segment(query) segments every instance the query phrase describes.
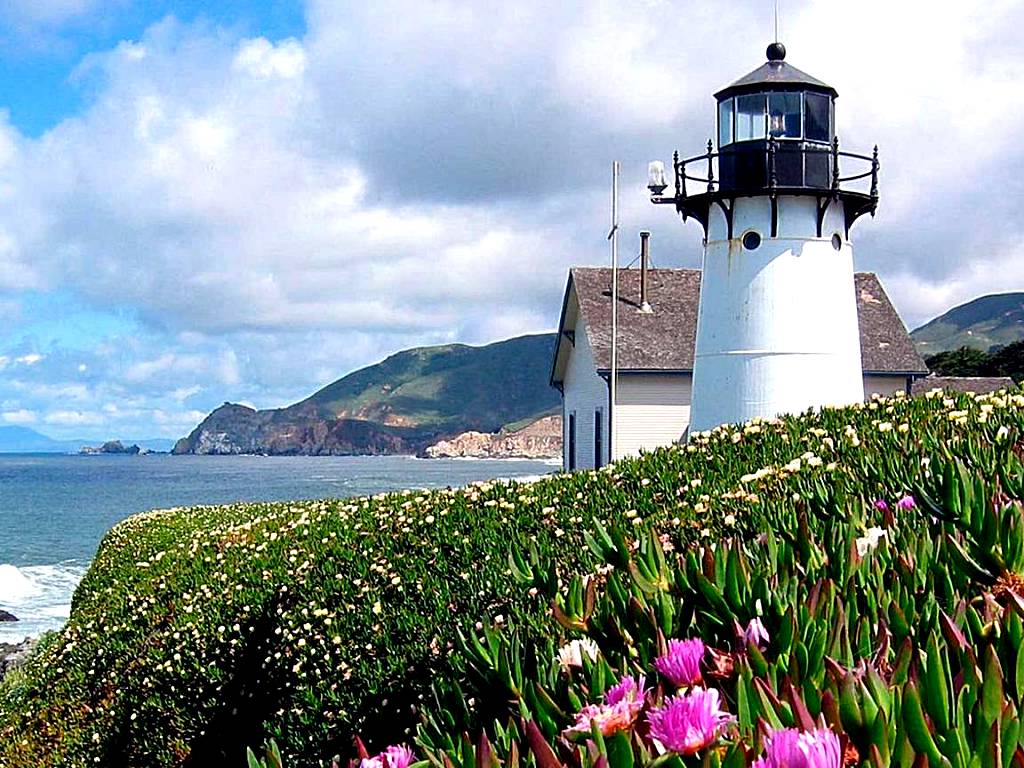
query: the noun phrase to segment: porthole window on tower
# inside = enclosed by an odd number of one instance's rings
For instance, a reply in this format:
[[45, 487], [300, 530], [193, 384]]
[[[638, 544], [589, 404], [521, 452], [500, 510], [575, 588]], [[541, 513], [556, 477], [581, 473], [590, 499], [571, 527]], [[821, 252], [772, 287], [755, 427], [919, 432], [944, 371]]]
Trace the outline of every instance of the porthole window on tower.
[[833, 233], [831, 240], [833, 248], [837, 251], [841, 250], [843, 244], [841, 235], [838, 233]]
[[743, 246], [747, 250], [755, 250], [760, 246], [762, 239], [759, 233], [751, 230], [743, 234], [741, 241]]

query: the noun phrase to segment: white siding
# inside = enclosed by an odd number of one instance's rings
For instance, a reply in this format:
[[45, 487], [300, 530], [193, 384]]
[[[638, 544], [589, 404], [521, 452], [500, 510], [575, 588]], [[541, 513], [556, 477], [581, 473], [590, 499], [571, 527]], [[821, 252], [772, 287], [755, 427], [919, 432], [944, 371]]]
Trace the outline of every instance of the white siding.
[[885, 396], [890, 396], [898, 392], [902, 392], [906, 393], [907, 383], [907, 376], [864, 375], [864, 388], [865, 398], [870, 399], [871, 394], [877, 394]]
[[688, 374], [623, 374], [619, 376], [617, 390], [618, 412], [615, 419], [618, 432], [616, 443], [617, 458], [638, 454], [641, 449], [649, 450], [679, 441], [690, 422], [690, 411], [692, 376]]
[[575, 330], [575, 344], [571, 351], [566, 367], [563, 380], [563, 468], [569, 470], [569, 432], [570, 414], [576, 414], [576, 469], [591, 469], [595, 467], [594, 455], [595, 419], [596, 411], [600, 410], [603, 421], [602, 432], [603, 454], [602, 465], [608, 462], [608, 429], [607, 420], [608, 384], [597, 374], [584, 322], [578, 319]]

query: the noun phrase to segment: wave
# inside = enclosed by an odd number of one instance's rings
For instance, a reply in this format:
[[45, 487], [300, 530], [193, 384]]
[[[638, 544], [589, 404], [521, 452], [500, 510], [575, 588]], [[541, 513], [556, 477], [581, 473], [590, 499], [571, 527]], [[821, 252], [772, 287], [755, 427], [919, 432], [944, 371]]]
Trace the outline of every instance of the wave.
[[50, 630], [59, 629], [70, 615], [71, 599], [75, 589], [87, 570], [88, 564], [77, 560], [69, 560], [60, 563], [43, 565], [17, 566], [10, 564], [0, 564], [0, 608], [16, 616], [19, 621], [0, 623], [0, 642], [17, 642], [27, 636], [36, 636]]

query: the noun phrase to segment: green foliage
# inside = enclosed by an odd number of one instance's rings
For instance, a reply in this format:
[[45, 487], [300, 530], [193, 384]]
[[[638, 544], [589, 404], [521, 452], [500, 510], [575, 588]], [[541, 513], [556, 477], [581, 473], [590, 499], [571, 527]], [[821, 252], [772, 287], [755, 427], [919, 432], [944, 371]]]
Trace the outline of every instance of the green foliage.
[[941, 352], [926, 358], [925, 362], [931, 372], [937, 375], [966, 377], [1000, 375], [994, 371], [990, 355], [984, 351], [966, 346], [962, 346], [955, 350]]
[[925, 362], [931, 372], [943, 376], [1009, 376], [1019, 383], [1024, 379], [1024, 341], [1017, 341], [1001, 347], [994, 347], [987, 352], [967, 346], [963, 346], [954, 350], [941, 352], [926, 358]]
[[[849, 670], [864, 656], [875, 618], [885, 619], [894, 638], [893, 674], [919, 681], [924, 661], [897, 653], [908, 639], [921, 649], [963, 582], [951, 572], [935, 575], [904, 566], [893, 549], [890, 570], [876, 573], [846, 554], [876, 524], [890, 525], [864, 501], [922, 489], [937, 507], [968, 498], [930, 469], [956, 455], [971, 472], [998, 473], [1024, 430], [1024, 396], [945, 396], [937, 393], [925, 399], [881, 401], [695, 435], [688, 446], [666, 449], [592, 472], [562, 475], [532, 483], [488, 483], [457, 490], [382, 495], [375, 498], [167, 510], [134, 517], [111, 530], [77, 593], [67, 627], [28, 663], [15, 696], [0, 696], [0, 763], [15, 768], [54, 763], [163, 766], [244, 763], [247, 747], [274, 738], [288, 766], [320, 765], [333, 753], [350, 754], [353, 734], [362, 733], [375, 748], [405, 740], [429, 710], [437, 749], [476, 762], [480, 739], [455, 735], [488, 724], [489, 750], [514, 766], [543, 749], [536, 733], [508, 714], [527, 715], [547, 742], [579, 706], [605, 690], [625, 671], [648, 670], [661, 639], [692, 629], [725, 649], [735, 641], [735, 624], [762, 614], [787, 652], [749, 653], [749, 684], [729, 704], [780, 722], [793, 717], [784, 679], [798, 680], [809, 711], [831, 712], [822, 691], [845, 685], [822, 660], [825, 654]], [[992, 573], [985, 546], [1009, 563], [1020, 551], [982, 515], [956, 540], [979, 569]], [[586, 688], [564, 677], [552, 661], [561, 642], [585, 631], [605, 649], [603, 660], [586, 668]], [[945, 611], [971, 640], [996, 631], [983, 604]], [[939, 562], [931, 547], [952, 561], [952, 546], [923, 537], [897, 541], [914, 562]], [[772, 574], [785, 574], [790, 559], [822, 583], [803, 582], [795, 572], [777, 589]], [[963, 710], [994, 712], [994, 688]], [[736, 542], [709, 557], [707, 544], [728, 538]], [[1003, 675], [1003, 690], [1017, 690], [1016, 669]], [[865, 699], [854, 687], [840, 712]], [[854, 585], [855, 603], [834, 602]], [[560, 623], [551, 628], [552, 600]], [[1020, 482], [1005, 470], [1001, 482]], [[821, 528], [832, 517], [844, 525]]]
[[[656, 707], [673, 688], [654, 671], [654, 659], [666, 651], [666, 638], [698, 637], [717, 650], [705, 663], [705, 684], [718, 688], [736, 719], [735, 727], [695, 765], [746, 765], [760, 752], [765, 729], [830, 727], [858, 766], [1010, 766], [1024, 762], [1024, 731], [1019, 723], [1024, 694], [1024, 506], [1017, 492], [1024, 489], [1024, 467], [1017, 447], [1004, 439], [986, 447], [966, 436], [957, 457], [940, 450], [917, 486], [925, 503], [888, 508], [854, 496], [856, 478], [842, 478], [821, 496], [810, 477], [790, 478], [795, 495], [766, 504], [764, 533], [755, 540], [725, 539], [713, 549], [695, 544], [667, 556], [654, 530], [634, 541], [598, 525], [594, 540], [611, 569], [604, 576], [575, 579], [560, 591], [560, 601], [586, 614], [570, 624], [555, 610], [553, 623], [596, 641], [601, 655], [560, 666], [547, 644], [529, 648], [509, 629], [485, 628], [486, 647], [471, 636], [466, 654], [475, 673], [487, 680], [493, 696], [511, 703], [490, 729], [497, 735], [492, 751], [499, 763], [516, 757], [528, 766], [653, 766], [681, 759], [653, 751], [640, 716], [635, 727], [594, 736], [596, 748], [587, 750], [565, 733], [583, 702], [596, 702], [619, 675], [644, 675], [651, 686], [647, 709]], [[476, 740], [453, 738], [442, 717], [431, 716], [420, 730], [419, 745], [434, 765], [473, 765]], [[742, 630], [755, 617], [767, 627], [770, 639], [763, 649], [746, 639]], [[580, 601], [600, 581], [599, 594]]]
[[265, 746], [265, 755], [259, 759], [251, 749], [247, 749], [247, 760], [248, 768], [283, 768], [283, 761], [278, 746], [272, 738]]

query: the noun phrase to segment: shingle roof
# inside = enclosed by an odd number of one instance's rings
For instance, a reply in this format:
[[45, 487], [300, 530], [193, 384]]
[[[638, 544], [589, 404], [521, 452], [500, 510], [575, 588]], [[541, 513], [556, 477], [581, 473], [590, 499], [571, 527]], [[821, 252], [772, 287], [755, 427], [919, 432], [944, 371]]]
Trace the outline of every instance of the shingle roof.
[[1011, 377], [953, 377], [930, 376], [914, 381], [912, 387], [912, 394], [917, 395], [923, 394], [934, 389], [942, 389], [960, 392], [989, 393], [1005, 388], [1015, 388], [1016, 384]]
[[[655, 311], [648, 313], [639, 312], [639, 269], [623, 269], [619, 276], [619, 310], [618, 366], [620, 370], [653, 371], [691, 371], [693, 367], [701, 271], [694, 269], [653, 269], [648, 271], [648, 299]], [[855, 284], [860, 322], [862, 366], [865, 372], [927, 374], [927, 368], [915, 349], [902, 321], [873, 273], [856, 273]], [[571, 270], [569, 280], [577, 296], [597, 369], [610, 369], [610, 334], [611, 269], [575, 267]], [[552, 380], [559, 381], [557, 369]], [[565, 337], [559, 336], [559, 347]]]

